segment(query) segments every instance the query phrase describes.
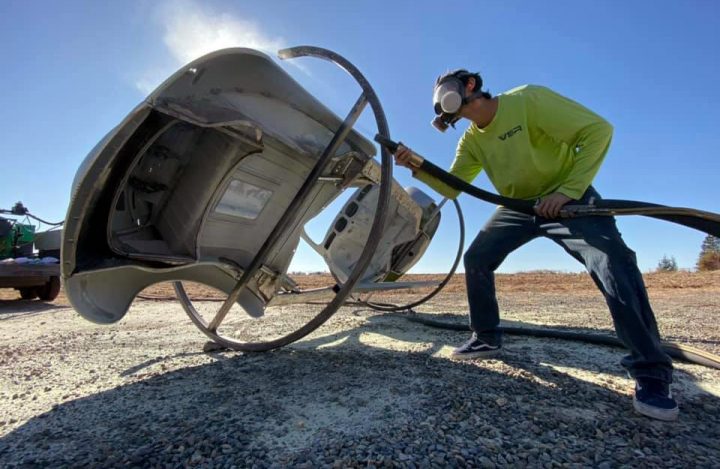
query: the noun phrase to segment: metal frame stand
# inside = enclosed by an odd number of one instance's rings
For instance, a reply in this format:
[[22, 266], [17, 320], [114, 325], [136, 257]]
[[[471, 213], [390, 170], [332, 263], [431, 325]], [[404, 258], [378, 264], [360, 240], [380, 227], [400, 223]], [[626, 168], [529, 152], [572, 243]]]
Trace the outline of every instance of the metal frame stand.
[[348, 135], [367, 104], [371, 105], [378, 128], [378, 134], [390, 139], [388, 124], [380, 102], [370, 84], [355, 66], [340, 55], [326, 49], [309, 46], [300, 46], [278, 51], [279, 58], [286, 59], [308, 56], [324, 59], [335, 63], [351, 75], [361, 87], [362, 93], [340, 126], [312, 169], [298, 192], [250, 264], [244, 270], [240, 278], [212, 320], [208, 323], [203, 319], [190, 300], [181, 282], [174, 282], [174, 287], [180, 303], [195, 325], [214, 342], [231, 349], [250, 352], [266, 351], [284, 346], [300, 339], [314, 330], [330, 318], [342, 305], [369, 265], [381, 238], [386, 220], [391, 191], [392, 177], [392, 156], [386, 148], [381, 146], [382, 163], [379, 196], [374, 219], [366, 244], [353, 270], [344, 284], [338, 285], [336, 295], [320, 313], [299, 329], [280, 338], [263, 342], [241, 342], [219, 335], [218, 329], [242, 291], [262, 266], [268, 255], [276, 246], [289, 226], [293, 224], [299, 208], [305, 201], [332, 159]]

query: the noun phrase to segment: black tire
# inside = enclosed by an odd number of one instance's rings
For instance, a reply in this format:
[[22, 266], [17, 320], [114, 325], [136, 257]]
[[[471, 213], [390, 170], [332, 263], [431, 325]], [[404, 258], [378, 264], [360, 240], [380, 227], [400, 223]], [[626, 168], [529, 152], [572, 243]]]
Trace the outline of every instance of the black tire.
[[58, 296], [60, 289], [60, 281], [58, 276], [51, 276], [47, 283], [40, 287], [36, 287], [37, 295], [43, 301], [52, 301]]
[[19, 291], [22, 299], [25, 300], [30, 300], [34, 299], [38, 296], [38, 292], [37, 291], [38, 287], [26, 287], [24, 288], [20, 288]]

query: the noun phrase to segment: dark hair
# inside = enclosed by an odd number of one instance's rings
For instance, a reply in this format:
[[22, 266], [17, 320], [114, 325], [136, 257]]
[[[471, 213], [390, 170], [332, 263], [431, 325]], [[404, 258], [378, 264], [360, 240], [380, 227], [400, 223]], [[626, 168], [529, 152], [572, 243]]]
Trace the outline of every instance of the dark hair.
[[[459, 69], [447, 72], [437, 78], [435, 85], [436, 86], [444, 79], [449, 76], [454, 76], [460, 80], [466, 86], [471, 76], [475, 79], [475, 85], [472, 91], [476, 92], [482, 88], [483, 82], [481, 75], [478, 72], [472, 73], [464, 69]], [[480, 94], [483, 98], [489, 99], [493, 98], [489, 91], [481, 91]]]

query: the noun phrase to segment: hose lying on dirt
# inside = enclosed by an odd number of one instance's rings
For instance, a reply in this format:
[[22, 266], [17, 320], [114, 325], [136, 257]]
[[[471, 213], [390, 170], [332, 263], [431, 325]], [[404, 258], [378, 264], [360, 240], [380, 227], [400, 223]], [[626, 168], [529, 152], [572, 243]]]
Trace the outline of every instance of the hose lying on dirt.
[[[605, 334], [588, 333], [546, 328], [518, 327], [513, 326], [503, 326], [499, 328], [506, 334], [528, 336], [543, 338], [555, 338], [565, 340], [580, 341], [594, 344], [625, 348], [624, 344], [616, 337]], [[665, 352], [671, 357], [712, 368], [720, 369], [720, 356], [692, 347], [673, 342], [662, 341]], [[424, 317], [411, 310], [410, 314], [403, 315], [408, 320], [428, 326], [442, 329], [462, 331], [470, 331], [469, 325], [465, 324], [437, 320]]]

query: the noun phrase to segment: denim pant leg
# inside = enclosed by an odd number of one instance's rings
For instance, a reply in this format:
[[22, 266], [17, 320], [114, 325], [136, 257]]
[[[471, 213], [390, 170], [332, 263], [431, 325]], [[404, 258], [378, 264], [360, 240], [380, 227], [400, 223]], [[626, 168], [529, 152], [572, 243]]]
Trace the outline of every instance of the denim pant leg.
[[[634, 378], [644, 377], [660, 379], [668, 383], [672, 381], [672, 362], [668, 355], [663, 351], [654, 314], [649, 303], [646, 289], [636, 261], [635, 253], [626, 246], [617, 228], [613, 217], [592, 216], [560, 220], [538, 219], [543, 235], [551, 239], [560, 245], [575, 258], [585, 265], [594, 281], [603, 294], [609, 307], [618, 337], [630, 351], [630, 355], [623, 359], [622, 364]], [[590, 195], [600, 198], [591, 187], [584, 198]]]
[[500, 206], [477, 236], [464, 255], [465, 277], [470, 314], [470, 328], [479, 335], [499, 340], [501, 336], [497, 329], [500, 320], [495, 288], [494, 273], [508, 254], [539, 235], [536, 227], [533, 221], [534, 217], [513, 211]]

